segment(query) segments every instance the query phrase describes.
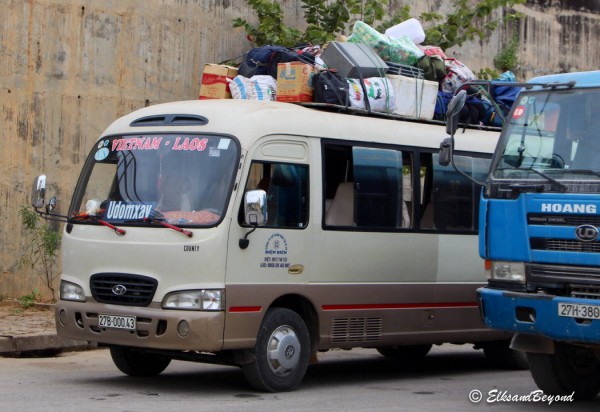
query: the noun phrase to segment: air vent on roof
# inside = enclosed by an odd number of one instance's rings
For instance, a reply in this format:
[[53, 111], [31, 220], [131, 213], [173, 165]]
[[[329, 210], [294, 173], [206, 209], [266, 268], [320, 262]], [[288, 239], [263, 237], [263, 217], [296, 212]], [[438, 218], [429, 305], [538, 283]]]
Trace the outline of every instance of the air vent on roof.
[[202, 116], [185, 114], [170, 114], [168, 115], [158, 115], [142, 117], [133, 121], [130, 125], [132, 127], [163, 126], [190, 126], [205, 125], [208, 123], [208, 119]]

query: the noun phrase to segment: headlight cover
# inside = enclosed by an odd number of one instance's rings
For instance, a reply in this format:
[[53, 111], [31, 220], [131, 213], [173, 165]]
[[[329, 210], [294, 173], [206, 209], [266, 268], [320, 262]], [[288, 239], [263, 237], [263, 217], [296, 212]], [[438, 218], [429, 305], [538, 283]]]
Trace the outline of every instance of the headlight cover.
[[518, 282], [524, 284], [526, 281], [525, 264], [521, 262], [499, 261], [491, 261], [489, 264], [488, 279], [496, 281]]
[[60, 299], [63, 300], [84, 302], [86, 300], [84, 291], [82, 287], [73, 283], [62, 280], [60, 286]]
[[162, 306], [163, 309], [187, 310], [208, 311], [219, 311], [223, 310], [224, 304], [223, 298], [224, 294], [223, 290], [217, 289], [211, 289], [207, 290], [193, 290], [173, 292], [169, 294], [163, 299]]

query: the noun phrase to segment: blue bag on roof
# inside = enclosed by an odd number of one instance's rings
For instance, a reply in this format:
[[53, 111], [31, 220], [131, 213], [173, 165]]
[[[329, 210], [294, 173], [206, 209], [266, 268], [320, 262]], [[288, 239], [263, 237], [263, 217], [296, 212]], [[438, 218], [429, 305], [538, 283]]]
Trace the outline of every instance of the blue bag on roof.
[[[491, 93], [494, 100], [503, 111], [502, 115], [505, 116], [507, 115], [515, 101], [519, 92], [521, 91], [521, 87], [497, 85], [492, 88]], [[506, 71], [499, 76], [496, 80], [507, 82], [516, 82], [516, 79], [514, 75], [511, 71]]]

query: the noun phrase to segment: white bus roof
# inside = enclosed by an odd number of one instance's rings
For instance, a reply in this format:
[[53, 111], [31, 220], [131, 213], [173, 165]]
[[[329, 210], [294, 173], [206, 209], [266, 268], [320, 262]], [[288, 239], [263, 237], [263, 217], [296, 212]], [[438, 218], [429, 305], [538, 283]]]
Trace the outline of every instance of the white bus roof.
[[[133, 112], [114, 121], [105, 131], [102, 136], [153, 133], [210, 133], [229, 134], [239, 139], [243, 150], [247, 150], [258, 138], [269, 135], [288, 135], [360, 141], [385, 144], [416, 146], [438, 149], [441, 142], [447, 136], [444, 124], [424, 121], [405, 120], [331, 112], [288, 103], [226, 99], [215, 99], [172, 102], [150, 106]], [[455, 150], [489, 153], [494, 151], [500, 130], [480, 130], [476, 128], [458, 129], [455, 138]], [[169, 114], [203, 116], [208, 122], [204, 125], [195, 125], [175, 126], [171, 125], [135, 126], [130, 125], [138, 119]]]

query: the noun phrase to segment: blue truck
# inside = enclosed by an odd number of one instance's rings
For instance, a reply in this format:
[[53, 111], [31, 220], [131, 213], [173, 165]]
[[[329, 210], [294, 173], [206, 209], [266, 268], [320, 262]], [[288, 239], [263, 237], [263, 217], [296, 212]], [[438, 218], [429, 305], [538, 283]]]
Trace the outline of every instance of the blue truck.
[[511, 348], [526, 352], [533, 380], [546, 394], [573, 395], [578, 399], [595, 398], [600, 389], [600, 71], [542, 75], [525, 83], [506, 119], [482, 192], [479, 215], [479, 253], [486, 261], [488, 285], [477, 290], [484, 322], [491, 328], [514, 332]]

